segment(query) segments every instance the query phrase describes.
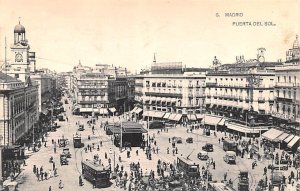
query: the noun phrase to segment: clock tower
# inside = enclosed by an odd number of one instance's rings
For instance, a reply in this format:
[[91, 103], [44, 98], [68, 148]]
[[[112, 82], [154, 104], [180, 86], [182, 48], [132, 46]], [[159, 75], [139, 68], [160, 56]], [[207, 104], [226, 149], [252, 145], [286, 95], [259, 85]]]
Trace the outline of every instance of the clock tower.
[[12, 57], [8, 71], [8, 74], [24, 82], [26, 82], [26, 81], [30, 74], [30, 61], [28, 55], [29, 57], [30, 51], [29, 53], [30, 47], [26, 38], [25, 34], [26, 34], [24, 26], [20, 24], [19, 20], [19, 24], [15, 26], [14, 31], [14, 42], [12, 46], [11, 45]]

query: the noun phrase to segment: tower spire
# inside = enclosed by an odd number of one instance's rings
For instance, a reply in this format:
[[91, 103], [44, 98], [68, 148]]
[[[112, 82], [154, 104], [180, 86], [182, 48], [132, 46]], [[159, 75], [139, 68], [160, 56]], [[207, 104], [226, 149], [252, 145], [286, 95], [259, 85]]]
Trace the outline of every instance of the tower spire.
[[154, 53], [153, 63], [156, 63], [156, 54]]

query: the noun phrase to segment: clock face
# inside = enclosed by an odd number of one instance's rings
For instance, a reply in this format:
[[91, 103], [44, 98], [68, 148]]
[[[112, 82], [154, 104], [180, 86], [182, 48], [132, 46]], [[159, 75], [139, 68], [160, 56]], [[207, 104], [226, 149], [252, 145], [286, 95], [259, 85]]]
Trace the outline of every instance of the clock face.
[[22, 54], [18, 53], [15, 55], [15, 61], [18, 62], [23, 62], [23, 58]]
[[261, 64], [262, 63], [265, 61], [264, 56], [259, 56], [258, 60]]

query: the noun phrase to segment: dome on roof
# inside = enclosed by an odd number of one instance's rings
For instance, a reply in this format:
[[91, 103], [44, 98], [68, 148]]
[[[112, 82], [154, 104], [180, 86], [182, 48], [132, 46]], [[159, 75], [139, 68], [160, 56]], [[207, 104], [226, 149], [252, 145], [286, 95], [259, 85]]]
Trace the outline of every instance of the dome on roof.
[[25, 27], [19, 23], [19, 24], [15, 26], [14, 31], [14, 33], [25, 33]]

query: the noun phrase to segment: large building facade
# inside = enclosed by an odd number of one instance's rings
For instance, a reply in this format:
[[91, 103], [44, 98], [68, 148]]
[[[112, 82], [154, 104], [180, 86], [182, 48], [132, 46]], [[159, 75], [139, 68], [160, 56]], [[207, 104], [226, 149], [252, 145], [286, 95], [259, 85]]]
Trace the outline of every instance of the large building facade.
[[200, 120], [203, 116], [201, 115], [205, 106], [205, 72], [186, 71], [185, 72], [181, 62], [158, 63], [154, 59], [150, 71], [136, 76], [135, 79], [135, 99], [138, 107], [143, 110], [136, 109], [133, 111], [138, 113], [143, 111], [143, 117], [145, 118], [169, 120], [178, 123], [182, 122], [185, 123], [194, 122]]
[[282, 128], [287, 128], [300, 131], [299, 127], [300, 119], [300, 68], [300, 48], [299, 46], [298, 35], [295, 40], [291, 49], [286, 52], [286, 62], [282, 65], [275, 68], [275, 79], [276, 81], [274, 93], [275, 93], [275, 104], [273, 108], [273, 112], [272, 114], [274, 118], [274, 123]]
[[0, 105], [1, 109], [0, 114], [0, 129], [1, 145], [10, 145], [18, 143], [28, 133], [33, 129], [38, 119], [38, 95], [38, 85], [34, 83], [27, 84], [9, 76], [3, 73], [0, 73]]
[[128, 74], [126, 68], [115, 67], [107, 65], [97, 65], [94, 67], [85, 67], [80, 64], [74, 68], [73, 74], [71, 78], [71, 91], [73, 102], [76, 105], [74, 109], [81, 113], [92, 113], [101, 115], [105, 115], [111, 113], [120, 112], [124, 112], [124, 110], [128, 110], [128, 95], [129, 86], [127, 78]]
[[[226, 126], [231, 131], [243, 134], [256, 134], [261, 133], [262, 127], [264, 131], [270, 126], [272, 126], [272, 118], [271, 116], [274, 104], [274, 99], [275, 75], [274, 68], [282, 63], [277, 62], [261, 62], [255, 59], [255, 60], [239, 62], [239, 63], [223, 65], [218, 67], [217, 70], [207, 73], [206, 78], [206, 113], [215, 116], [220, 116], [227, 120]], [[218, 122], [214, 123], [212, 118], [204, 122], [210, 125], [218, 126]], [[219, 125], [225, 126], [224, 123]], [[217, 119], [217, 117], [215, 121], [221, 121]]]

